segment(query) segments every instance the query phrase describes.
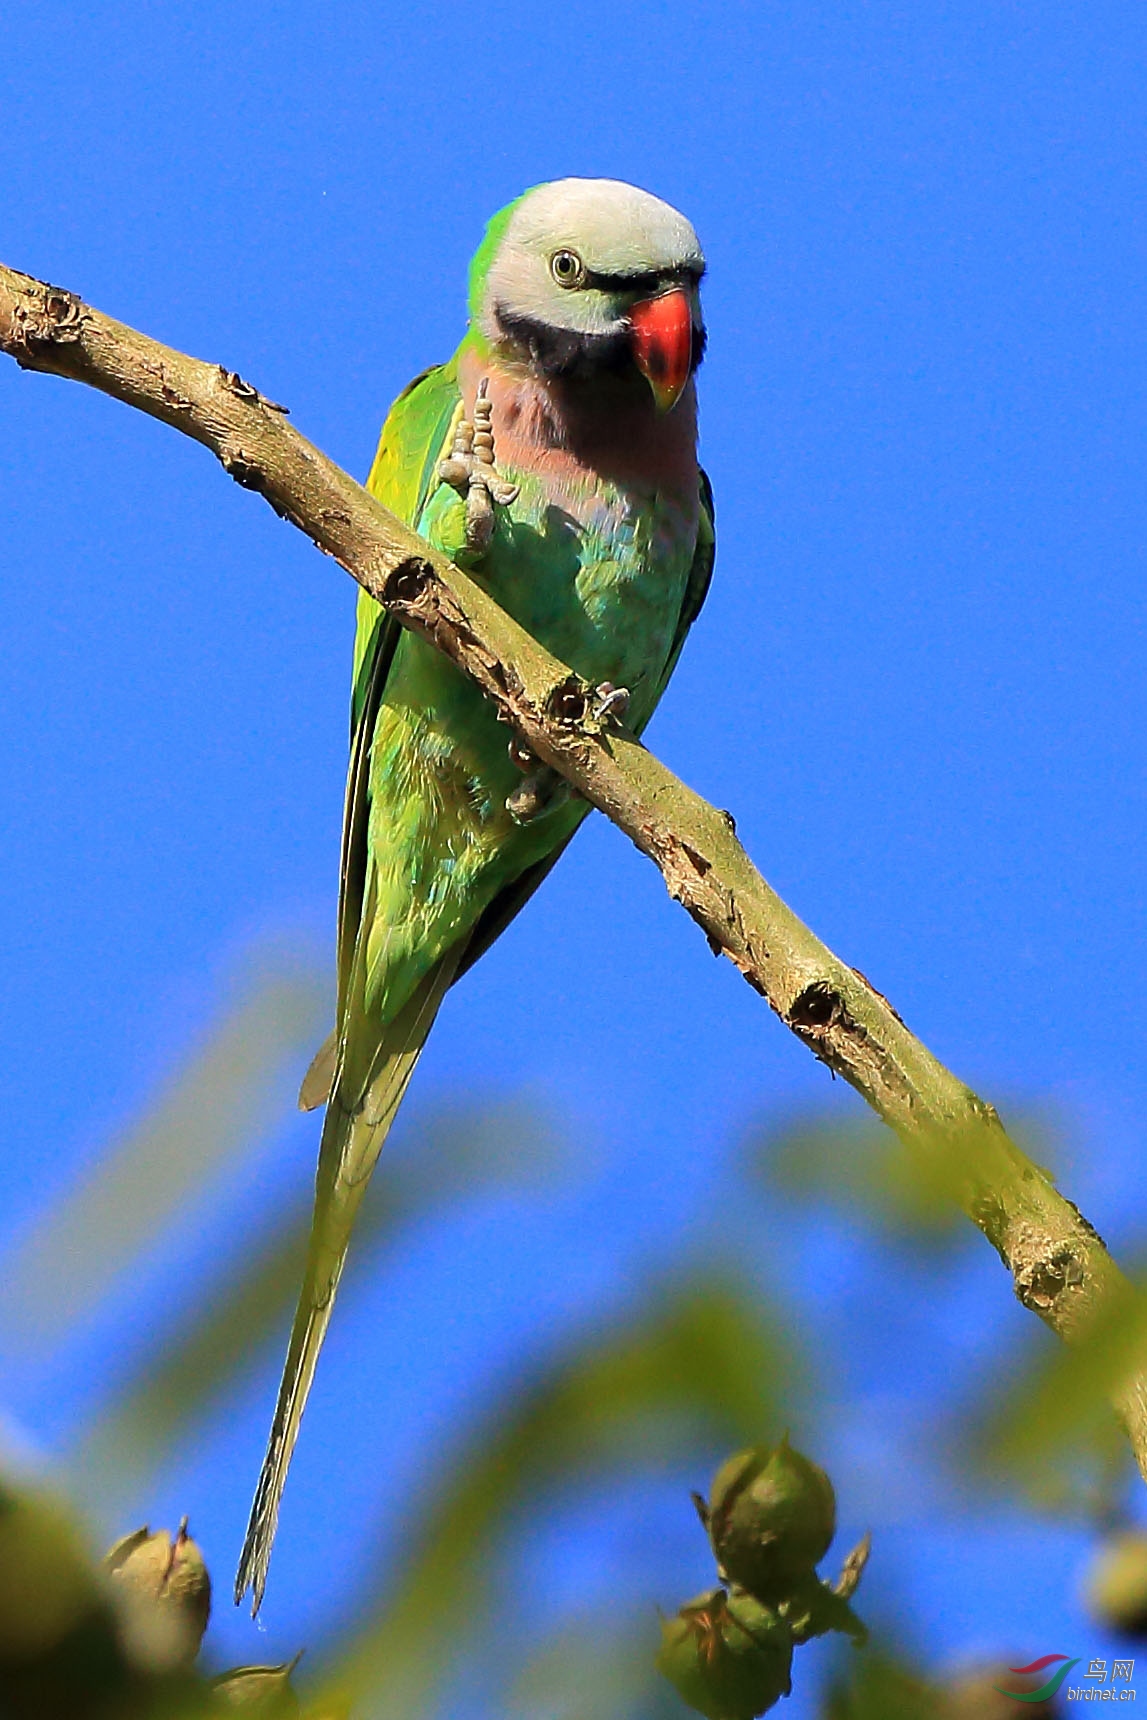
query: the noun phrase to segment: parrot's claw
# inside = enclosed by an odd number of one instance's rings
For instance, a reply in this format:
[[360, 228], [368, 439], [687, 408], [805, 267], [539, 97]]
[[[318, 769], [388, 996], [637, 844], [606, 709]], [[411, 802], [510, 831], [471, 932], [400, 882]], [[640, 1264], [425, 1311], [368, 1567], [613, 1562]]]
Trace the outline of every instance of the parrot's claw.
[[570, 792], [568, 785], [558, 772], [534, 760], [532, 768], [528, 768], [521, 782], [504, 803], [514, 822], [520, 825], [527, 824], [567, 799]]
[[595, 721], [603, 723], [610, 719], [623, 721], [628, 709], [630, 698], [629, 689], [615, 687], [609, 682], [603, 682], [595, 688], [595, 701], [592, 712]]
[[568, 799], [571, 791], [568, 784], [557, 771], [543, 764], [520, 737], [514, 735], [508, 745], [508, 756], [517, 769], [523, 773], [523, 780], [506, 800], [505, 805], [514, 821], [520, 825], [524, 825]]
[[506, 507], [518, 497], [519, 487], [500, 478], [495, 467], [491, 404], [488, 397], [488, 380], [483, 378], [479, 385], [472, 422], [463, 417], [458, 422], [450, 455], [438, 465], [439, 478], [466, 498], [466, 548], [479, 555], [489, 546], [495, 524], [494, 503]]
[[508, 755], [512, 763], [520, 770], [525, 773], [535, 768], [538, 763], [537, 758], [525, 742], [516, 735], [511, 738], [508, 747]]

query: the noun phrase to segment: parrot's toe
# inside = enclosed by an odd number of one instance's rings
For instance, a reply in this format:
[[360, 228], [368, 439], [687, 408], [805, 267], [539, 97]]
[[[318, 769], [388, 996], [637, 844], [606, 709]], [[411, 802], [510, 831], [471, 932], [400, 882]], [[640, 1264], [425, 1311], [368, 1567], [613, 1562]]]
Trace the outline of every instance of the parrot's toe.
[[596, 687], [592, 715], [595, 721], [602, 723], [610, 719], [623, 721], [627, 712], [630, 700], [630, 691], [623, 687], [615, 687], [609, 682], [604, 682]]
[[520, 486], [504, 481], [498, 474], [495, 463], [491, 405], [488, 396], [488, 382], [484, 377], [479, 385], [472, 422], [462, 417], [458, 422], [450, 455], [438, 465], [439, 478], [466, 498], [466, 548], [474, 554], [480, 554], [489, 546], [495, 523], [494, 504], [505, 506], [515, 500]]
[[504, 803], [515, 823], [522, 825], [527, 824], [567, 799], [570, 792], [569, 786], [559, 773], [547, 766], [539, 764], [524, 775], [522, 781]]

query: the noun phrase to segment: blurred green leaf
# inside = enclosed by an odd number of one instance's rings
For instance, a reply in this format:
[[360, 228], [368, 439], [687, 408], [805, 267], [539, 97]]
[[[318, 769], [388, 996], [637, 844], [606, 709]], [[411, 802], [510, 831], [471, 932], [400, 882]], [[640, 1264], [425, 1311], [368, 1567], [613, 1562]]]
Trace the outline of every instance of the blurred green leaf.
[[1002, 1384], [995, 1382], [966, 1426], [966, 1453], [975, 1467], [1000, 1475], [1044, 1504], [1061, 1505], [1080, 1496], [1081, 1475], [1092, 1489], [1127, 1465], [1126, 1446], [1111, 1407], [1111, 1398], [1132, 1374], [1141, 1370], [1147, 1346], [1147, 1295], [1138, 1282], [1104, 1308], [1090, 1335], [1069, 1348], [1045, 1341], [1043, 1359], [1019, 1362]]
[[850, 1656], [841, 1672], [832, 1682], [826, 1696], [823, 1710], [824, 1720], [947, 1720], [948, 1712], [942, 1692], [922, 1679], [917, 1672], [903, 1664], [888, 1652], [870, 1649]]
[[628, 1614], [621, 1610], [578, 1619], [545, 1640], [530, 1652], [513, 1681], [504, 1706], [511, 1720], [616, 1720], [685, 1720], [688, 1712], [655, 1668], [655, 1656], [659, 1635], [652, 1609]]
[[806, 1203], [818, 1203], [835, 1209], [852, 1224], [861, 1219], [894, 1240], [913, 1242], [935, 1255], [941, 1247], [961, 1246], [971, 1238], [965, 1215], [982, 1204], [984, 1191], [1020, 1190], [1030, 1173], [1023, 1154], [1041, 1165], [1056, 1153], [1053, 1119], [1032, 1113], [1009, 1117], [1010, 1141], [991, 1128], [974, 1123], [953, 1134], [920, 1132], [907, 1143], [872, 1116], [830, 1117], [822, 1113], [750, 1132], [746, 1144], [750, 1170], [771, 1190]]
[[1086, 1576], [1085, 1591], [1088, 1610], [1102, 1628], [1142, 1642], [1147, 1639], [1147, 1534], [1142, 1529], [1125, 1526], [1106, 1535], [1098, 1547]]
[[309, 1198], [295, 1207], [286, 1222], [256, 1250], [248, 1249], [240, 1265], [215, 1285], [183, 1321], [166, 1327], [157, 1346], [86, 1433], [71, 1463], [95, 1495], [106, 1495], [137, 1487], [177, 1440], [189, 1436], [198, 1421], [224, 1398], [281, 1324], [298, 1292], [310, 1220]]
[[968, 1226], [959, 1204], [957, 1182], [947, 1155], [928, 1155], [917, 1147], [908, 1148], [891, 1130], [872, 1118], [839, 1119], [816, 1116], [752, 1133], [748, 1146], [751, 1167], [769, 1188], [802, 1201], [831, 1205], [853, 1220], [859, 1217], [899, 1238], [922, 1238], [933, 1244], [962, 1241]]
[[275, 1085], [284, 1064], [319, 1032], [327, 989], [312, 975], [298, 972], [264, 981], [215, 1028], [143, 1122], [104, 1154], [84, 1181], [47, 1211], [7, 1261], [0, 1282], [0, 1342], [11, 1349], [50, 1345], [94, 1306], [128, 1264], [204, 1187], [211, 1174], [243, 1153], [267, 1128], [274, 1111]]

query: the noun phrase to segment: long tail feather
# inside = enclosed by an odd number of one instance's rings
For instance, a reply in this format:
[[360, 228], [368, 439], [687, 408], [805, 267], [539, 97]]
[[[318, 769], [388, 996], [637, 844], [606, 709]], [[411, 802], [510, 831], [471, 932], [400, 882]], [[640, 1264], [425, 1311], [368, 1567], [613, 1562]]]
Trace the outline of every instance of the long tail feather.
[[296, 1311], [268, 1445], [256, 1490], [236, 1577], [235, 1601], [240, 1604], [248, 1588], [253, 1589], [253, 1617], [262, 1601], [283, 1488], [347, 1252], [351, 1231], [371, 1174], [444, 995], [455, 974], [464, 945], [442, 957], [389, 1027], [363, 1100], [350, 1111], [341, 1100], [337, 1080], [325, 1117], [319, 1160], [314, 1217], [304, 1278]]

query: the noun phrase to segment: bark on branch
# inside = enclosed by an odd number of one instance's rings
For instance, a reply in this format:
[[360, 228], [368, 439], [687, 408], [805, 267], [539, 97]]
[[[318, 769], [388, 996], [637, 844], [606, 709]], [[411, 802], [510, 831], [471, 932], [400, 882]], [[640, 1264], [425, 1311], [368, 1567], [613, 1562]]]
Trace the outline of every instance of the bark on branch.
[[[555, 768], [656, 864], [671, 895], [814, 1055], [850, 1083], [891, 1128], [925, 1155], [1008, 1266], [1019, 1300], [1068, 1342], [1080, 1340], [1131, 1289], [1092, 1227], [1006, 1134], [995, 1111], [933, 1057], [864, 976], [835, 957], [771, 890], [737, 841], [733, 818], [696, 796], [626, 731], [590, 719], [586, 686], [511, 619], [474, 580], [444, 558], [289, 425], [285, 412], [234, 373], [182, 354], [106, 317], [68, 292], [0, 266], [0, 347], [23, 367], [82, 381], [148, 413], [207, 446], [238, 483], [258, 493], [340, 564], [405, 626], [427, 638], [470, 676], [538, 757]], [[1121, 1385], [1114, 1397], [1141, 1471], [1147, 1478], [1147, 1377], [1138, 1374]]]

